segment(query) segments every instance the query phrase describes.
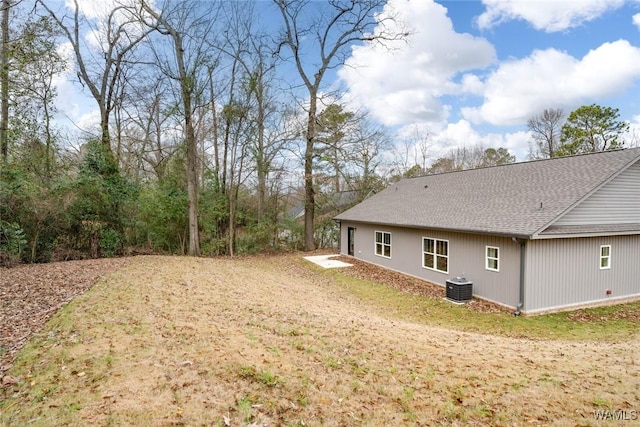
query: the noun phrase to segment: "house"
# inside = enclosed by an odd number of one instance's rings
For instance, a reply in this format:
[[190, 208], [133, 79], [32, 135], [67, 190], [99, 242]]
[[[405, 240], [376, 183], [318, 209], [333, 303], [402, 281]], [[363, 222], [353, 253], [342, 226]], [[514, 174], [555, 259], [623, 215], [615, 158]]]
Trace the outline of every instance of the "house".
[[640, 298], [640, 148], [635, 148], [528, 162], [404, 179], [334, 218], [340, 223], [341, 252], [368, 262], [445, 286], [447, 280], [463, 276], [472, 283], [473, 295], [514, 309], [516, 314], [533, 314], [622, 301]]

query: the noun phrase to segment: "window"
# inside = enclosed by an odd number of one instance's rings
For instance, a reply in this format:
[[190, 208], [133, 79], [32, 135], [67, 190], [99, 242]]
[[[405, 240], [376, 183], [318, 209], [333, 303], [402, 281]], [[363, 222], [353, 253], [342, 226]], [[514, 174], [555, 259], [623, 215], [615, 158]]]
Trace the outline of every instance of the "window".
[[499, 248], [497, 247], [486, 246], [486, 269], [489, 270], [499, 272]]
[[384, 257], [391, 258], [391, 233], [385, 232], [375, 231], [375, 254]]
[[600, 269], [610, 269], [611, 267], [611, 245], [602, 245], [604, 246], [600, 246]]
[[423, 267], [429, 269], [445, 273], [448, 273], [448, 246], [449, 242], [445, 240], [441, 240], [425, 237], [423, 240]]

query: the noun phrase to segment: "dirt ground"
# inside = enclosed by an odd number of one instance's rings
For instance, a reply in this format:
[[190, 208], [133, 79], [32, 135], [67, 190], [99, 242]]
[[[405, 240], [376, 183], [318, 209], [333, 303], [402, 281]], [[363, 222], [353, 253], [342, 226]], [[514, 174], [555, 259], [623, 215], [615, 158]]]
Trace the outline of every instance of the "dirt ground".
[[[33, 339], [8, 374], [0, 409], [0, 424], [17, 425], [31, 420], [40, 425], [243, 425], [264, 426], [287, 425], [504, 425], [606, 425], [596, 419], [594, 411], [614, 411], [632, 420], [640, 411], [640, 343], [637, 336], [623, 343], [571, 342], [502, 337], [461, 332], [397, 320], [353, 297], [324, 275], [300, 261], [299, 255], [237, 259], [203, 259], [171, 257], [140, 257], [113, 263], [82, 265], [77, 270], [60, 267], [65, 283], [73, 281], [71, 276], [117, 270], [79, 297]], [[26, 339], [28, 325], [12, 331], [3, 326], [4, 363], [11, 362], [13, 349]], [[11, 282], [13, 271], [2, 270], [1, 288]], [[8, 318], [4, 309], [15, 304], [3, 295], [3, 325]], [[30, 316], [35, 326], [46, 317]], [[26, 303], [24, 310], [35, 309]], [[66, 302], [72, 293], [64, 293]]]

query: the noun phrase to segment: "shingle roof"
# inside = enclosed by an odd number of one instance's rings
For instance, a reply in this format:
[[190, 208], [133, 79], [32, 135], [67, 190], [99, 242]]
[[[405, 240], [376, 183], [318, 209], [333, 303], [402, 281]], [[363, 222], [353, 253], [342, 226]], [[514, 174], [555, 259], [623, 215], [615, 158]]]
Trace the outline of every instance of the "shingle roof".
[[397, 183], [337, 216], [337, 220], [351, 221], [421, 228], [426, 228], [530, 237], [544, 229], [565, 212], [623, 170], [640, 160], [640, 148], [629, 149], [521, 163], [405, 179]]

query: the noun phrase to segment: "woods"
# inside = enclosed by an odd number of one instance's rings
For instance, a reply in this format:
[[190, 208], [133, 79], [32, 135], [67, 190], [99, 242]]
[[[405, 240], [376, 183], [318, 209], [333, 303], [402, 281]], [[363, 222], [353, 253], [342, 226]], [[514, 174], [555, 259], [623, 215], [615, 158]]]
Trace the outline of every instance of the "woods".
[[[431, 152], [428, 133], [406, 142], [405, 151], [391, 136], [391, 131], [342, 97], [344, 91], [335, 84], [335, 70], [345, 63], [354, 44], [376, 44], [390, 49], [394, 42], [404, 43], [411, 32], [390, 12], [380, 13], [387, 2], [378, 0], [315, 2], [274, 0], [259, 7], [255, 2], [124, 1], [58, 3], [44, 0], [3, 0], [0, 60], [0, 265], [145, 253], [224, 255], [304, 249], [336, 244], [333, 215], [403, 177], [512, 163], [516, 157], [506, 149], [476, 146], [452, 149], [446, 154]], [[551, 157], [563, 146], [566, 154], [585, 152], [576, 133], [561, 132], [555, 120], [548, 136], [540, 116], [539, 155]], [[73, 106], [86, 114], [87, 123], [72, 123], [56, 107], [77, 101], [63, 98], [71, 86], [84, 95], [86, 103]], [[606, 136], [606, 149], [623, 146], [622, 142]], [[261, 16], [267, 6], [276, 19], [266, 22]]]
[[[274, 12], [282, 10], [283, 24], [264, 28], [252, 4], [167, 1], [161, 3], [116, 1], [97, 4], [75, 1], [66, 6], [45, 1], [17, 2], [4, 1], [4, 7], [2, 90], [7, 124], [2, 133], [2, 162], [0, 196], [0, 251], [2, 264], [109, 256], [128, 253], [229, 254], [315, 247], [314, 193], [333, 192], [333, 188], [321, 188], [325, 171], [319, 161], [313, 126], [324, 107], [316, 104], [326, 89], [322, 75], [343, 61], [350, 45], [363, 39], [378, 23], [374, 15], [385, 2], [354, 2], [346, 9], [336, 1], [334, 19], [320, 24], [313, 18], [315, 5], [307, 2], [273, 2]], [[56, 115], [56, 89], [62, 80], [69, 80], [93, 102], [83, 107], [99, 113], [96, 128], [75, 132]], [[297, 62], [280, 50], [284, 44], [310, 49], [320, 48], [320, 73], [310, 71], [299, 74], [313, 98], [309, 104], [294, 81], [283, 82], [281, 69]], [[371, 179], [373, 159], [368, 159], [360, 180], [355, 178], [360, 169], [346, 167], [334, 173], [337, 188], [356, 192]], [[305, 203], [306, 229], [290, 213], [301, 203]], [[304, 32], [313, 29], [317, 39], [308, 46], [297, 46]], [[339, 135], [353, 142], [359, 129], [351, 119], [350, 130]], [[346, 161], [347, 154], [334, 150], [334, 164]], [[300, 72], [308, 65], [297, 59]], [[289, 34], [277, 33], [289, 24]]]

